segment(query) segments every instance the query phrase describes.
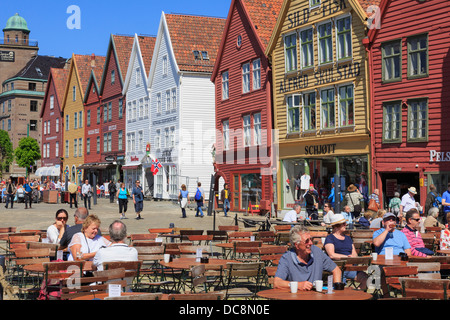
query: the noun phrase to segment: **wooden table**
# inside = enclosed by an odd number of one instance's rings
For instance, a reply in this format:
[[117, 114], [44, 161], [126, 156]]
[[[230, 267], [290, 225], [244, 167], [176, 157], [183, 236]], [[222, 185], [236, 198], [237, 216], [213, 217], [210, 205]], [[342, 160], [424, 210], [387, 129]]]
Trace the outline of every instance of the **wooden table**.
[[[78, 297], [71, 300], [81, 300], [81, 301], [97, 299], [104, 300], [104, 298], [109, 296], [109, 294], [104, 292], [100, 293], [87, 295]], [[139, 295], [146, 294], [146, 292], [122, 292], [121, 294], [122, 296]], [[168, 294], [163, 294], [160, 300], [168, 300]]]
[[[24, 270], [31, 272], [42, 273], [45, 271], [44, 268], [43, 263], [39, 263], [37, 264], [32, 264], [24, 266]], [[94, 266], [92, 261], [86, 261], [83, 268], [83, 271], [95, 271], [96, 269], [96, 267]]]
[[450, 255], [450, 250], [438, 250], [435, 252], [447, 255]]
[[409, 261], [402, 261], [400, 256], [396, 255], [394, 255], [392, 260], [390, 259], [385, 259], [385, 255], [378, 255], [377, 258], [377, 260], [372, 260], [371, 264], [375, 265], [388, 266], [406, 266], [408, 262]]
[[323, 292], [318, 292], [314, 290], [308, 291], [299, 291], [296, 293], [291, 293], [289, 289], [273, 289], [265, 290], [257, 292], [257, 296], [268, 299], [279, 300], [367, 300], [372, 299], [372, 294], [359, 290], [355, 290], [347, 287], [343, 290], [334, 290], [332, 294], [328, 294], [326, 290], [321, 291]]
[[[227, 257], [229, 256], [229, 252], [226, 251], [230, 251], [234, 249], [234, 242], [225, 242], [223, 243], [219, 243], [213, 244], [217, 247], [222, 248], [223, 253], [223, 257]], [[262, 247], [278, 247], [278, 245], [263, 243], [262, 244], [259, 248]], [[259, 247], [254, 247], [257, 248]], [[238, 240], [237, 242], [239, 242]], [[242, 242], [244, 242], [243, 240]]]

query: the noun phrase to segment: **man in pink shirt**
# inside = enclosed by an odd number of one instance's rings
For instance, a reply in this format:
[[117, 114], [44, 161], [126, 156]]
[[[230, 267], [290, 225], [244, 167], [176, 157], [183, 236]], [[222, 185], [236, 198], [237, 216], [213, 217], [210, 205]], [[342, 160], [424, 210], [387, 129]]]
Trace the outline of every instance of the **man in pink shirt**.
[[417, 209], [413, 208], [408, 210], [405, 217], [406, 222], [406, 226], [404, 227], [402, 231], [406, 236], [408, 241], [411, 246], [411, 255], [416, 256], [425, 257], [429, 255], [433, 255], [434, 253], [433, 251], [425, 247], [424, 243], [419, 230], [420, 226], [420, 215]]

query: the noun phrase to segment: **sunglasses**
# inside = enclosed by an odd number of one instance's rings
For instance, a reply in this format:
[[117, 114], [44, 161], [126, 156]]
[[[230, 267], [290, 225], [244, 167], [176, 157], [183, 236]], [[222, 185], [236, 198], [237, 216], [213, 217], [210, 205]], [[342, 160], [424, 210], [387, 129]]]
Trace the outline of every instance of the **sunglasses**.
[[67, 217], [57, 217], [56, 219], [60, 221], [64, 220], [65, 221], [69, 220], [68, 219]]
[[415, 220], [416, 222], [420, 221], [420, 218], [411, 218], [411, 220]]

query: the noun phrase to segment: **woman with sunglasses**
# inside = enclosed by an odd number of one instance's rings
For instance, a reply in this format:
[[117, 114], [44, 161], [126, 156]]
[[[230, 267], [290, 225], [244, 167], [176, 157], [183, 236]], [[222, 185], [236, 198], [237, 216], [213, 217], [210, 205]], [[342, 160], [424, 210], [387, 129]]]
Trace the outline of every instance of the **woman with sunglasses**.
[[65, 209], [59, 209], [56, 213], [55, 218], [55, 222], [47, 228], [47, 242], [50, 243], [55, 244], [59, 244], [60, 241], [67, 227], [68, 213]]

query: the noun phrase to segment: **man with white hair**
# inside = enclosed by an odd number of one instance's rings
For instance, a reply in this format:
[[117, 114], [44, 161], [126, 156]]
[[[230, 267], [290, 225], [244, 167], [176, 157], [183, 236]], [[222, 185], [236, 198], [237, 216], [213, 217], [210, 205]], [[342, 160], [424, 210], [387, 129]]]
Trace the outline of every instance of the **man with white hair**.
[[430, 227], [437, 227], [437, 226], [443, 229], [445, 226], [437, 220], [437, 219], [439, 215], [439, 208], [435, 207], [433, 207], [429, 209], [427, 218], [426, 218], [424, 222], [424, 226], [425, 228]]
[[408, 189], [408, 193], [402, 196], [402, 198], [400, 206], [400, 211], [398, 217], [401, 223], [403, 217], [407, 211], [411, 209], [416, 208], [416, 201], [414, 197], [417, 193], [416, 189], [415, 187], [411, 187]]

